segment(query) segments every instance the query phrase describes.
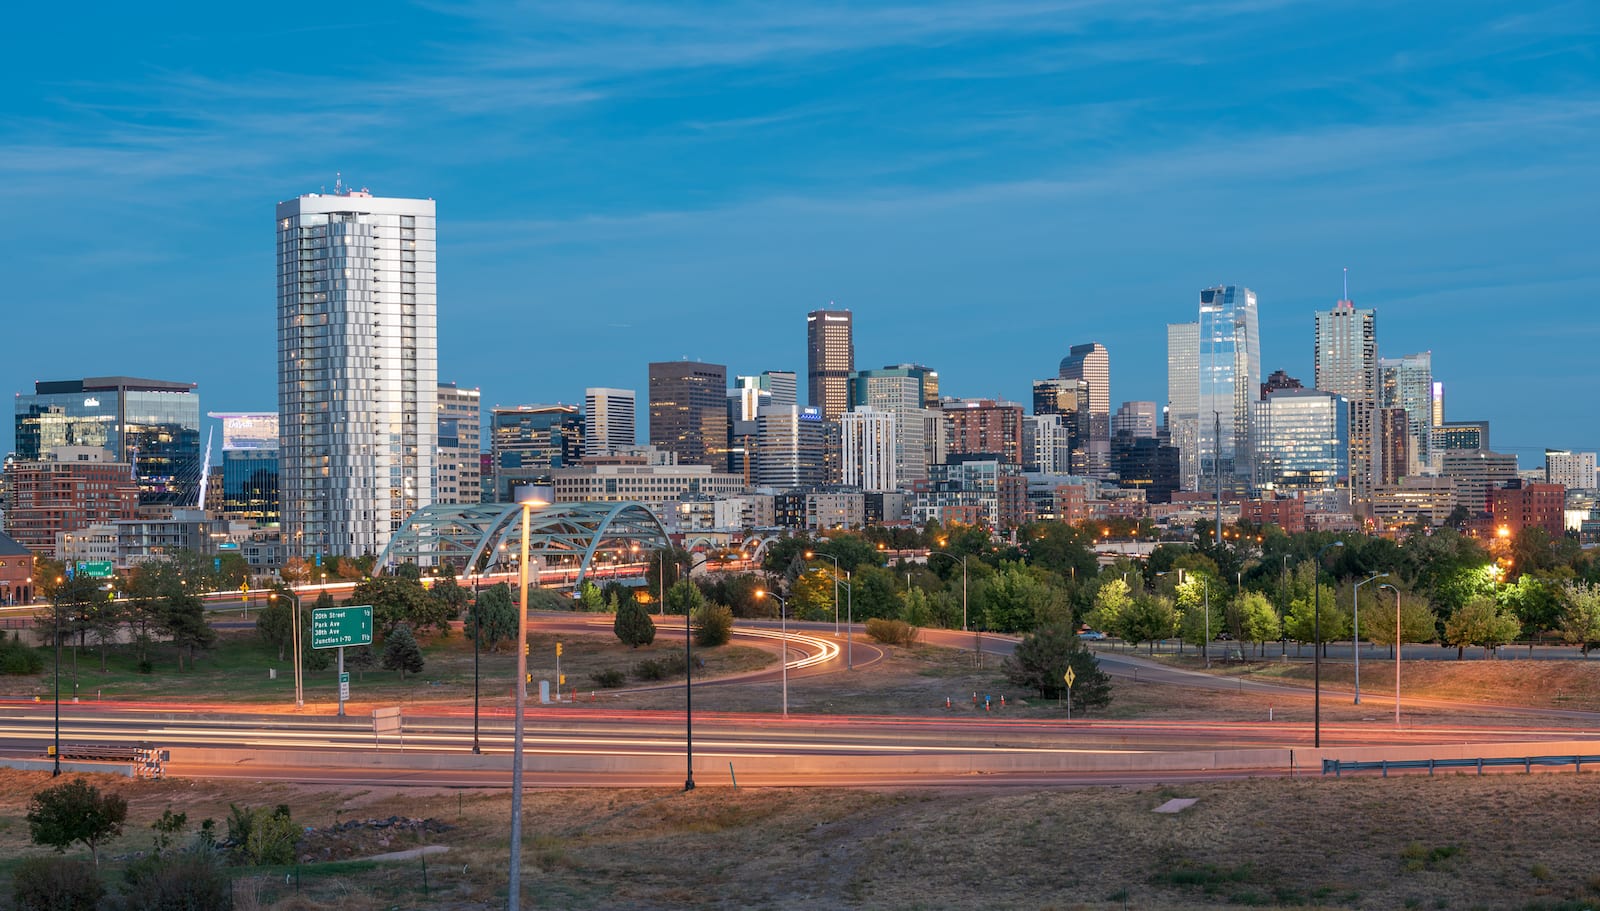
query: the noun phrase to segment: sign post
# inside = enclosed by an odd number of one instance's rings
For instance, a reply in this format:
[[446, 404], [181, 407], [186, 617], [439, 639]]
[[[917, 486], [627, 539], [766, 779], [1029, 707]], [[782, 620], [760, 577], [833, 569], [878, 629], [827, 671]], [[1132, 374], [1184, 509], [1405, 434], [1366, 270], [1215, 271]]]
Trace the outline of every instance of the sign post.
[[1067, 687], [1067, 720], [1071, 721], [1072, 693], [1072, 687], [1076, 676], [1074, 670], [1069, 666], [1063, 675], [1063, 679]]
[[344, 647], [370, 645], [373, 640], [373, 608], [369, 606], [347, 606], [332, 608], [314, 608], [312, 612], [312, 636], [311, 647], [315, 649], [338, 648], [338, 663], [337, 667], [339, 683], [338, 716], [344, 716], [349, 693], [348, 678], [344, 662]]

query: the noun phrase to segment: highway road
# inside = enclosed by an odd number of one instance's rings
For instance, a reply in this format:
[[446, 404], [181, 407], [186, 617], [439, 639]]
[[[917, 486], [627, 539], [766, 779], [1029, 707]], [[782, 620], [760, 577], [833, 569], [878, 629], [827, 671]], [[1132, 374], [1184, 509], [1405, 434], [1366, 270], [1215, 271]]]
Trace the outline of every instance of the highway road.
[[[1309, 724], [1297, 722], [1159, 722], [988, 718], [964, 712], [947, 717], [821, 716], [697, 712], [694, 718], [696, 775], [753, 785], [986, 785], [1128, 783], [1286, 773], [1328, 755], [1350, 756], [1350, 750], [1480, 749], [1580, 740], [1600, 728], [1600, 713], [1508, 710], [1506, 724], [1442, 726], [1400, 731], [1367, 723], [1324, 723], [1322, 752], [1311, 751]], [[63, 743], [149, 743], [172, 751], [168, 775], [399, 785], [505, 786], [511, 739], [509, 712], [484, 712], [479, 741], [482, 753], [473, 755], [471, 710], [430, 707], [404, 716], [403, 737], [374, 735], [371, 718], [235, 712], [230, 706], [159, 706], [101, 703], [63, 707]], [[531, 707], [527, 734], [528, 781], [535, 786], [667, 786], [683, 782], [685, 718], [680, 712], [633, 712], [565, 705]], [[1256, 691], [1285, 699], [1310, 700], [1306, 688], [1222, 678], [1170, 667], [1129, 652], [1099, 653], [1107, 672], [1156, 684]], [[832, 623], [791, 623], [786, 651], [791, 676], [844, 672], [844, 657]], [[40, 757], [53, 738], [51, 704], [0, 704], [0, 755]], [[541, 614], [540, 628], [591, 632], [610, 627], [610, 618], [576, 614]], [[776, 622], [739, 623], [738, 636], [770, 648], [780, 647]], [[851, 650], [858, 667], [869, 667], [884, 655], [857, 627]], [[983, 634], [984, 663], [998, 663], [1015, 648], [1015, 638]], [[923, 638], [935, 644], [972, 649], [979, 637], [958, 631], [927, 630]], [[772, 681], [776, 668], [700, 683], [697, 687]], [[669, 622], [660, 626], [660, 635], [684, 635]]]

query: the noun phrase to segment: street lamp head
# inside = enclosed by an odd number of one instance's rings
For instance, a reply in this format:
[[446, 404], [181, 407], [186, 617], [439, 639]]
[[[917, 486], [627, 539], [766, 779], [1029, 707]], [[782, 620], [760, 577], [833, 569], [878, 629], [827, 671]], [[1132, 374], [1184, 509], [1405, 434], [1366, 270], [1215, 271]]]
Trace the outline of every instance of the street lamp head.
[[550, 485], [522, 485], [515, 490], [517, 504], [527, 508], [537, 508], [550, 505], [554, 500], [554, 490]]
[[815, 553], [809, 550], [804, 552], [805, 559], [811, 559], [815, 557]]

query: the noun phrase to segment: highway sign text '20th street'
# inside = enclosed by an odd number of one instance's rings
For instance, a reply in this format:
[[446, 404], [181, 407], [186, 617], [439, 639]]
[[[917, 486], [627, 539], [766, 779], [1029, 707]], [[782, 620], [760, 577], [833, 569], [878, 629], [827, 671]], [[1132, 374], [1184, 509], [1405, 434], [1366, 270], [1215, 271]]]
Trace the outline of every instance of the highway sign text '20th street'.
[[344, 607], [312, 609], [311, 648], [316, 649], [369, 645], [373, 642], [373, 610], [371, 606], [348, 606]]

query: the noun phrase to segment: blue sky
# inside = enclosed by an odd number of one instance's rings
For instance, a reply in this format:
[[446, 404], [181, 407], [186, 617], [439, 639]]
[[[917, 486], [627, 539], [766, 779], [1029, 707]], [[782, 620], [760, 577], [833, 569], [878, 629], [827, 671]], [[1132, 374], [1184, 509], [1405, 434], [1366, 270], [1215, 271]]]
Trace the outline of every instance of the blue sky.
[[1376, 307], [1383, 354], [1431, 349], [1451, 419], [1491, 419], [1495, 446], [1536, 467], [1544, 445], [1598, 449], [1600, 258], [1600, 6], [1579, 2], [1407, 4], [1094, 0], [846, 4], [602, 3], [94, 4], [67, 16], [36, 4], [13, 10], [0, 49], [0, 243], [6, 251], [0, 383], [22, 392], [36, 380], [116, 373], [198, 381], [207, 411], [275, 408], [273, 204], [333, 185], [335, 171], [380, 195], [435, 197], [440, 209], [440, 378], [482, 388], [486, 404], [577, 400], [587, 384], [644, 388], [645, 362], [685, 356], [728, 364], [732, 372], [804, 368], [804, 312], [831, 302], [856, 311], [858, 367], [916, 360], [940, 369], [947, 392], [1026, 399], [1030, 379], [1050, 375], [1070, 344], [1099, 340], [1112, 352], [1112, 400], [1165, 399], [1165, 323], [1192, 320], [1201, 286], [1244, 283], [1259, 294], [1265, 367], [1311, 379], [1311, 313], [1337, 299], [1345, 266], [1357, 305]]

